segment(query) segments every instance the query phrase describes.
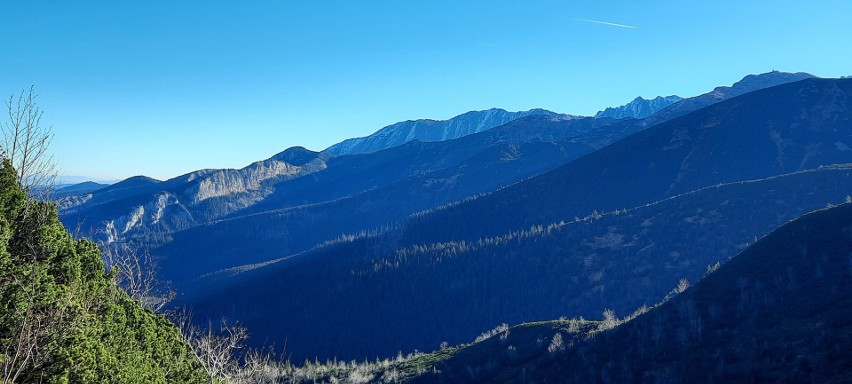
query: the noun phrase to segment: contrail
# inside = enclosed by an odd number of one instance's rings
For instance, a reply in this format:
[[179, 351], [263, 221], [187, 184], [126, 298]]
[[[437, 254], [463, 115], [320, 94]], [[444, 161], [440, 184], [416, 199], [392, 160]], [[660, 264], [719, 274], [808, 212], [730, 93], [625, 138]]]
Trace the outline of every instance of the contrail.
[[583, 22], [599, 24], [612, 26], [631, 29], [635, 29], [639, 27], [628, 25], [615, 23], [590, 19], [574, 18], [574, 20]]

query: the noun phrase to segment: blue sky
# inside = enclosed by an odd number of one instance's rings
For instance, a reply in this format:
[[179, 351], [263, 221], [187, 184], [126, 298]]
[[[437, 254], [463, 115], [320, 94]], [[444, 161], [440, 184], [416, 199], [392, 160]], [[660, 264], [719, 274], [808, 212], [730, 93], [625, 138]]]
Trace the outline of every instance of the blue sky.
[[773, 70], [809, 72], [825, 78], [851, 74], [852, 2], [762, 1], [677, 2], [673, 1], [316, 1], [79, 1], [3, 2], [0, 6], [0, 94], [9, 95], [35, 84], [46, 122], [56, 133], [52, 149], [63, 174], [113, 179], [142, 174], [163, 179], [201, 168], [241, 167], [298, 144], [317, 151], [349, 137], [363, 136], [396, 121], [420, 118], [444, 119], [471, 110], [497, 107], [515, 111], [538, 107], [574, 114], [591, 114], [604, 107], [622, 104], [637, 96], [677, 95], [693, 96], [736, 81], [747, 74]]

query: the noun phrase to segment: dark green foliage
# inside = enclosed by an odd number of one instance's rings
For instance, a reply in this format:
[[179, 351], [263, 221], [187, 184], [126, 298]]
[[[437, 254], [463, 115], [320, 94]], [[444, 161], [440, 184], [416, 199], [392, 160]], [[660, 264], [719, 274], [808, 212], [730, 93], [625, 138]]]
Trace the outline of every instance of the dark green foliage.
[[105, 272], [100, 252], [92, 242], [85, 240], [74, 241], [57, 218], [56, 209], [51, 203], [29, 200], [18, 185], [11, 165], [5, 160], [0, 171], [0, 300], [0, 345], [3, 349], [0, 364], [7, 373], [4, 379], [13, 382], [93, 383], [104, 382], [137, 383], [192, 383], [209, 382], [177, 328], [164, 317], [144, 308], [130, 298], [114, 284], [112, 276]]

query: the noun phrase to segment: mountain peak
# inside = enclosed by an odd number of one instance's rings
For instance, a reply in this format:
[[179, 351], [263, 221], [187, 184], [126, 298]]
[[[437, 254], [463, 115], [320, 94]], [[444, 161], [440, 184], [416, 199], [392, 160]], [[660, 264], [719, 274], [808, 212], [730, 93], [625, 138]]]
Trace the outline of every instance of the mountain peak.
[[563, 118], [571, 118], [572, 116], [541, 109], [532, 109], [527, 111], [511, 112], [498, 108], [493, 108], [485, 110], [470, 111], [446, 120], [433, 120], [429, 119], [411, 120], [396, 123], [385, 127], [369, 136], [345, 140], [326, 149], [322, 152], [334, 155], [352, 154], [373, 152], [398, 146], [411, 141], [431, 142], [449, 140], [488, 130], [505, 124], [523, 117], [534, 115], [540, 115]]
[[312, 151], [300, 146], [294, 146], [283, 151], [273, 156], [271, 159], [283, 161], [289, 164], [297, 166], [303, 165], [317, 158], [321, 154], [318, 152]]
[[154, 184], [160, 183], [162, 181], [147, 176], [141, 175], [133, 176], [112, 185], [112, 187], [119, 188], [134, 186]]
[[647, 117], [673, 104], [683, 100], [680, 96], [672, 95], [670, 96], [658, 96], [652, 99], [646, 99], [640, 96], [635, 98], [629, 103], [619, 107], [609, 107], [604, 110], [597, 113], [594, 118], [601, 118], [605, 117], [618, 119], [629, 118], [635, 118], [637, 119]]
[[803, 72], [795, 73], [773, 71], [768, 73], [747, 75], [739, 81], [730, 86], [720, 86], [707, 93], [685, 99], [680, 102], [671, 105], [646, 120], [646, 124], [653, 125], [670, 120], [688, 113], [725, 100], [751, 92], [784, 84], [817, 77]]
[[740, 93], [749, 92], [755, 90], [811, 78], [816, 78], [816, 76], [803, 72], [792, 73], [775, 71], [759, 74], [751, 74], [746, 76], [742, 79], [734, 84], [730, 87], [717, 87], [714, 91], [719, 92], [723, 92], [732, 90], [741, 91]]

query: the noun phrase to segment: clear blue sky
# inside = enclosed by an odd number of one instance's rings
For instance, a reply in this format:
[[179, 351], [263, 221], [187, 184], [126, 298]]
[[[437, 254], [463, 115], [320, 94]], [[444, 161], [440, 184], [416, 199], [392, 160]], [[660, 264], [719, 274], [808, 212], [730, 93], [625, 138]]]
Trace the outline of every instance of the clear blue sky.
[[[591, 1], [445, 1], [441, 0], [333, 1], [3, 1], [0, 6], [0, 94], [8, 95], [35, 84], [47, 122], [56, 134], [52, 148], [63, 174], [111, 179], [143, 174], [163, 179], [201, 168], [241, 167], [298, 144], [317, 151], [348, 137], [363, 136], [396, 121], [420, 118], [444, 119], [471, 110], [498, 107], [516, 111], [539, 107], [572, 114], [592, 114], [603, 107], [623, 104], [637, 96], [696, 95], [749, 74], [773, 70], [802, 71], [829, 78], [852, 74], [852, 1], [839, 1]], [[605, 21], [635, 28], [589, 22]]]

